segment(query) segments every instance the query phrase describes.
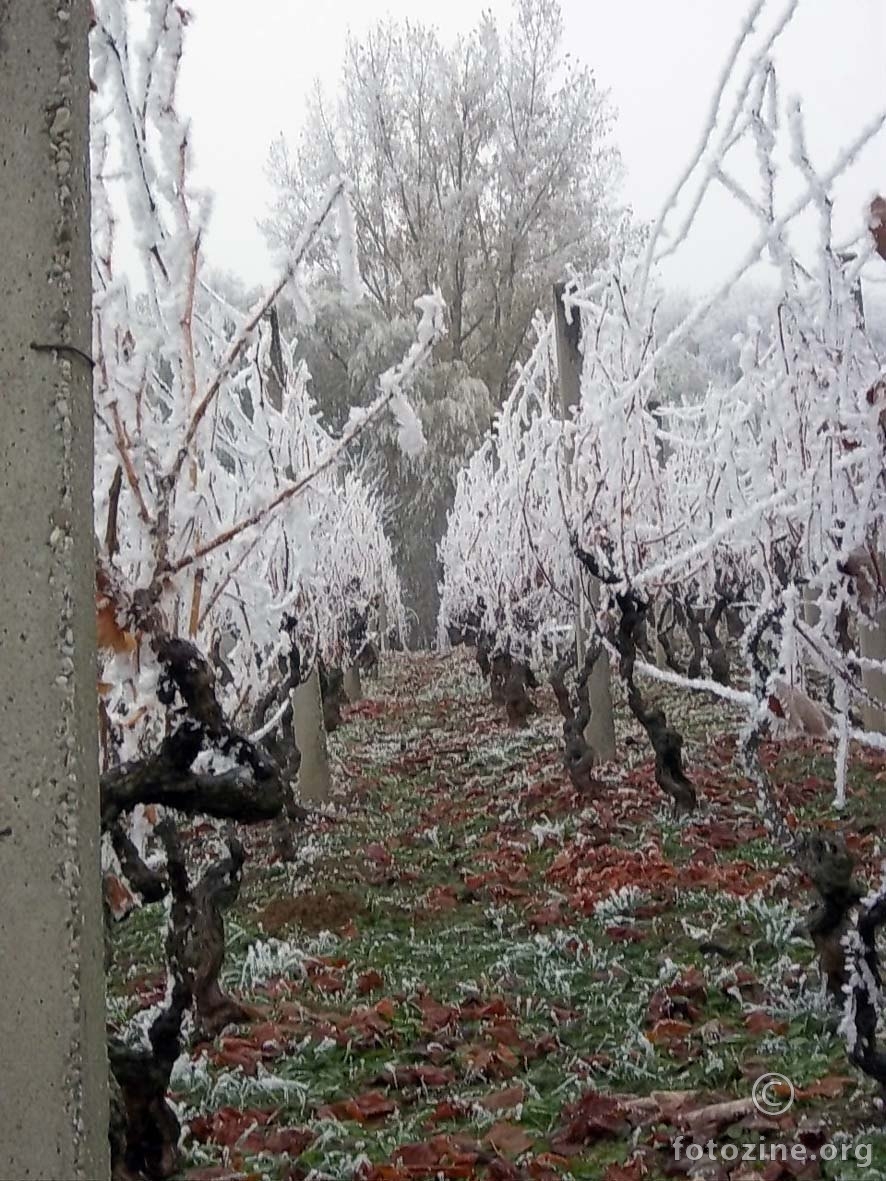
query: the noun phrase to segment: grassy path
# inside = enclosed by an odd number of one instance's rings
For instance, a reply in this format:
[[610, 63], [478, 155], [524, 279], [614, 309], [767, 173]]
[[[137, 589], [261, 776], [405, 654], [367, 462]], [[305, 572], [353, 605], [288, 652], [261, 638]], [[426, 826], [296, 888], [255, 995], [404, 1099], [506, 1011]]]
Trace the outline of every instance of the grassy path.
[[[255, 1008], [255, 1021], [195, 1049], [175, 1070], [174, 1097], [187, 1124], [187, 1176], [193, 1179], [298, 1178], [369, 1181], [446, 1178], [637, 1181], [688, 1174], [670, 1146], [678, 1131], [716, 1140], [819, 1143], [836, 1129], [873, 1146], [872, 1171], [806, 1161], [805, 1172], [778, 1171], [782, 1165], [716, 1164], [694, 1176], [714, 1180], [886, 1176], [886, 1139], [868, 1130], [877, 1117], [869, 1088], [848, 1070], [807, 941], [795, 931], [808, 891], [771, 846], [756, 816], [752, 795], [731, 767], [736, 719], [704, 699], [663, 698], [687, 740], [687, 765], [704, 803], [698, 816], [677, 824], [657, 793], [641, 732], [619, 728], [620, 763], [605, 774], [596, 800], [578, 800], [559, 764], [559, 724], [549, 692], [538, 694], [542, 710], [525, 732], [508, 730], [467, 658], [396, 657], [332, 740], [339, 797], [337, 816], [306, 831], [296, 865], [273, 864], [266, 832], [246, 833], [249, 854], [240, 901], [230, 916], [226, 985]], [[115, 937], [110, 1014], [119, 1022], [161, 999], [162, 910], [153, 906], [120, 925]], [[784, 797], [800, 820], [830, 823], [827, 752], [792, 746], [764, 752]], [[857, 762], [847, 825], [855, 851], [872, 863], [881, 819], [882, 766], [873, 760]], [[753, 1080], [770, 1070], [786, 1075], [797, 1089], [797, 1102], [779, 1122], [762, 1120], [749, 1103]], [[194, 832], [194, 859], [210, 854], [211, 827]]]

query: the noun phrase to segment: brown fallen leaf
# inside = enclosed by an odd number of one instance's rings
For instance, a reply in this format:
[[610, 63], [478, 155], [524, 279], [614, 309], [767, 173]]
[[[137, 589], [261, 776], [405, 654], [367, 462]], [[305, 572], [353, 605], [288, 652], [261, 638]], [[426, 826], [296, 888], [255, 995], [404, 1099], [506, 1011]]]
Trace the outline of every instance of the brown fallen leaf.
[[479, 1100], [480, 1105], [489, 1111], [509, 1110], [523, 1103], [525, 1099], [525, 1090], [520, 1084], [493, 1092]]
[[317, 1113], [320, 1118], [333, 1118], [343, 1121], [351, 1120], [362, 1124], [377, 1119], [383, 1118], [397, 1110], [397, 1104], [380, 1091], [369, 1091], [360, 1095], [341, 1100], [332, 1104], [321, 1106]]
[[690, 1023], [677, 1020], [663, 1019], [656, 1022], [646, 1034], [647, 1039], [654, 1045], [666, 1045], [683, 1038], [692, 1033], [693, 1027]]
[[531, 1148], [534, 1143], [533, 1138], [516, 1125], [506, 1122], [498, 1122], [493, 1125], [485, 1139], [496, 1151], [511, 1156], [517, 1156]]
[[786, 1034], [789, 1028], [789, 1022], [773, 1018], [763, 1010], [755, 1009], [748, 1014], [745, 1019], [745, 1025], [749, 1032], [756, 1034], [767, 1032], [778, 1034]]

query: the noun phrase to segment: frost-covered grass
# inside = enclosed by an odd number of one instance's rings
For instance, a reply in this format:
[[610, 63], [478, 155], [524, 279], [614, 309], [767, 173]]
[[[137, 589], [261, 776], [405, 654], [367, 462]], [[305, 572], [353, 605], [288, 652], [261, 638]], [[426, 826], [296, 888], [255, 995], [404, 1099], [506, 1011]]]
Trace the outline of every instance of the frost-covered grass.
[[[806, 889], [757, 827], [752, 798], [728, 761], [733, 721], [718, 705], [662, 690], [663, 701], [690, 736], [688, 766], [703, 802], [697, 816], [676, 823], [656, 792], [647, 751], [632, 721], [619, 717], [620, 744], [627, 752], [596, 801], [577, 801], [559, 765], [552, 702], [541, 692], [543, 713], [526, 732], [510, 732], [485, 698], [482, 684], [465, 657], [393, 658], [334, 740], [344, 804], [336, 821], [321, 821], [302, 837], [307, 854], [294, 866], [271, 865], [266, 834], [246, 833], [251, 855], [240, 900], [230, 917], [225, 985], [257, 1007], [261, 1019], [181, 1058], [174, 1079], [174, 1096], [186, 1120], [227, 1109], [273, 1113], [272, 1128], [307, 1128], [317, 1137], [299, 1158], [300, 1176], [336, 1181], [407, 1176], [372, 1168], [397, 1162], [399, 1146], [468, 1135], [494, 1159], [496, 1128], [520, 1129], [527, 1176], [591, 1179], [642, 1150], [649, 1179], [662, 1175], [650, 1130], [595, 1138], [567, 1162], [544, 1163], [565, 1106], [590, 1089], [644, 1096], [663, 1091], [696, 1091], [700, 1103], [749, 1096], [752, 1080], [768, 1070], [786, 1074], [799, 1089], [840, 1078], [798, 1103], [797, 1114], [854, 1134], [877, 1118], [868, 1086], [848, 1069], [808, 941], [799, 929], [807, 903]], [[137, 914], [117, 931], [111, 1008], [116, 1019], [158, 999], [162, 907]], [[793, 748], [765, 753], [778, 784], [804, 818], [828, 818], [830, 797], [820, 753]], [[223, 1164], [246, 1175], [289, 1177], [287, 1158], [206, 1139], [184, 1139], [190, 1167]], [[860, 830], [881, 801], [874, 767], [857, 767], [848, 823], [858, 825], [857, 848], [870, 852], [874, 837]]]

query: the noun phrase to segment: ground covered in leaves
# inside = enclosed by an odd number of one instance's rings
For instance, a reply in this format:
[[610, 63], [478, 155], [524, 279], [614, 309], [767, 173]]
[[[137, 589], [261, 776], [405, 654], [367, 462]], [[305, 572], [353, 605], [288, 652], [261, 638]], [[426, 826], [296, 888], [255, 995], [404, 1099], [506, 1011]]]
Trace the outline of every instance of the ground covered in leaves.
[[[510, 730], [468, 657], [392, 657], [332, 741], [338, 795], [334, 816], [307, 824], [296, 864], [274, 863], [269, 833], [260, 828], [243, 834], [249, 853], [240, 900], [229, 916], [225, 986], [248, 1005], [254, 1020], [193, 1048], [175, 1067], [172, 1096], [184, 1123], [185, 1177], [233, 1181], [245, 1178], [381, 1181], [475, 1178], [493, 1181], [632, 1181], [685, 1175], [719, 1181], [886, 1177], [883, 1114], [872, 1087], [848, 1067], [808, 940], [797, 928], [808, 908], [808, 887], [766, 838], [750, 789], [733, 768], [736, 718], [706, 697], [658, 693], [686, 740], [686, 764], [703, 801], [696, 816], [676, 822], [655, 787], [646, 739], [619, 711], [619, 764], [602, 770], [594, 799], [577, 797], [560, 765], [560, 724], [548, 689], [536, 694], [541, 709], [525, 731]], [[876, 869], [886, 772], [875, 757], [854, 752], [850, 805], [839, 819], [830, 809], [832, 773], [828, 749], [794, 744], [764, 750], [765, 761], [797, 823], [842, 827], [869, 876]], [[163, 908], [136, 912], [114, 930], [111, 1021], [138, 1036], [163, 998]], [[778, 1071], [797, 1088], [793, 1107], [777, 1119], [763, 1118], [750, 1101], [755, 1079]], [[837, 1161], [761, 1159], [776, 1146], [804, 1145], [810, 1154], [836, 1143]], [[190, 831], [195, 866], [216, 854], [216, 829], [206, 824]], [[697, 1162], [672, 1147], [676, 1136], [718, 1149]], [[858, 1146], [871, 1146], [871, 1168], [858, 1164]], [[755, 1160], [742, 1162], [746, 1143], [758, 1146]]]

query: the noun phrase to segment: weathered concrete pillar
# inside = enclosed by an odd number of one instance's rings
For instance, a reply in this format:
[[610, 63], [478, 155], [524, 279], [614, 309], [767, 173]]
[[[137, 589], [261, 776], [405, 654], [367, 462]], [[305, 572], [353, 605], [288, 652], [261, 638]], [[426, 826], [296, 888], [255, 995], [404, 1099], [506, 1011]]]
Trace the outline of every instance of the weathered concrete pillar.
[[0, 1177], [49, 1181], [100, 1181], [108, 1175], [103, 935], [100, 882], [92, 486], [93, 466], [90, 240], [88, 174], [88, 0], [15, 0], [0, 5], [0, 412], [0, 880], [0, 960], [3, 982], [0, 1009]]
[[359, 667], [352, 665], [346, 668], [344, 672], [344, 689], [350, 703], [355, 704], [359, 703], [363, 697], [362, 684]]
[[[610, 663], [608, 653], [604, 650], [594, 663], [588, 681], [588, 689], [591, 714], [584, 736], [588, 745], [593, 752], [595, 763], [609, 762], [614, 759], [616, 754], [616, 744], [611, 686]], [[601, 599], [600, 590], [596, 580], [592, 580], [591, 591], [592, 604], [595, 611], [599, 608]]]
[[378, 618], [380, 652], [385, 654], [388, 650], [388, 623], [387, 602], [383, 592], [379, 601]]
[[[573, 312], [572, 323], [567, 322], [563, 299], [565, 284], [556, 283], [553, 292], [560, 408], [564, 421], [568, 418], [570, 410], [580, 404], [582, 355], [580, 346], [581, 328], [577, 310]], [[609, 659], [605, 649], [594, 663], [588, 682], [591, 717], [584, 736], [597, 763], [610, 761], [615, 757], [616, 748]], [[584, 666], [586, 643], [582, 582], [579, 564], [576, 559], [573, 578], [574, 597], [578, 604], [575, 625], [577, 667]], [[601, 595], [598, 581], [589, 576], [591, 601], [595, 610], [599, 606]]]
[[[862, 708], [863, 728], [868, 731], [886, 733], [886, 674], [873, 670], [864, 670], [862, 675], [863, 685], [867, 693], [876, 700], [883, 703], [881, 707], [863, 702]], [[867, 659], [886, 662], [886, 609], [882, 609], [872, 622], [872, 626], [868, 626], [865, 617], [858, 616], [861, 655]], [[881, 570], [886, 570], [886, 554], [880, 554], [878, 558], [878, 564]]]
[[298, 793], [301, 803], [318, 803], [328, 801], [331, 797], [331, 782], [325, 733], [319, 676], [316, 665], [307, 680], [298, 686], [293, 694], [293, 708], [296, 738], [301, 758], [298, 779]]

